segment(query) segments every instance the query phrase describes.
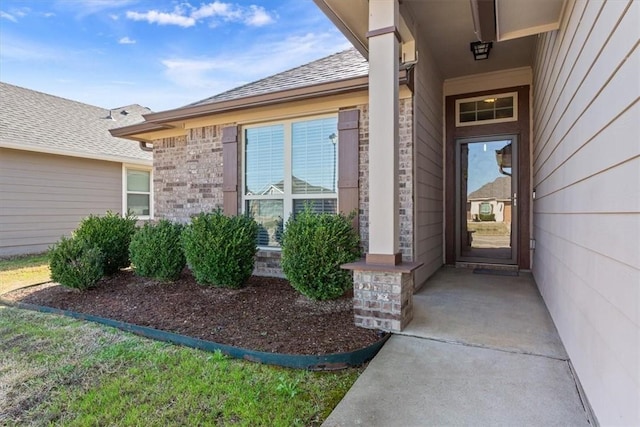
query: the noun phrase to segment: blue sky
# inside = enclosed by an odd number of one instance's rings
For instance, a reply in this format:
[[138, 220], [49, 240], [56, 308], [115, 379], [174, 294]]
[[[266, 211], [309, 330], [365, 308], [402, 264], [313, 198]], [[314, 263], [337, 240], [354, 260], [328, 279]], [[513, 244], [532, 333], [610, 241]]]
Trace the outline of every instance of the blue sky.
[[349, 44], [311, 0], [258, 1], [192, 1], [102, 0], [1, 0], [0, 5], [0, 81], [106, 108], [114, 108], [135, 103], [160, 111], [179, 107], [229, 89], [311, 61], [348, 48]]
[[469, 163], [467, 182], [467, 196], [482, 187], [485, 184], [493, 182], [497, 178], [505, 176], [500, 173], [496, 160], [496, 151], [501, 149], [511, 141], [499, 140], [497, 141], [478, 142], [468, 144], [469, 149], [468, 156], [468, 165]]

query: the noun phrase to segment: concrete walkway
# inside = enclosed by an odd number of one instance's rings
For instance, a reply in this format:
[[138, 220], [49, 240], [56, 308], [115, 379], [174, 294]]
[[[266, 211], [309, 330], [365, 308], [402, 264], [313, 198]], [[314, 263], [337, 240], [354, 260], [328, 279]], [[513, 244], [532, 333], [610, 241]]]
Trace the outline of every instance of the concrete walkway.
[[372, 361], [351, 389], [322, 426], [430, 426], [437, 425], [572, 426], [589, 425], [565, 351], [532, 277], [525, 274], [518, 277], [478, 274], [466, 269], [442, 268], [414, 297], [414, 319], [402, 334], [394, 335]]

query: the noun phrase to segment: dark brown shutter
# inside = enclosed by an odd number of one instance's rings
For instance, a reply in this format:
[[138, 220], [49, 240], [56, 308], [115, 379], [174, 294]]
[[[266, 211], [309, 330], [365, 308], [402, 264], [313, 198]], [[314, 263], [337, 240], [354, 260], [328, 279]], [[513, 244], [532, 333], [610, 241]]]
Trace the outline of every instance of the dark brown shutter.
[[338, 145], [338, 203], [340, 212], [347, 215], [355, 210], [356, 216], [353, 223], [355, 228], [358, 229], [358, 222], [359, 194], [358, 190], [359, 176], [359, 109], [340, 111], [338, 118], [338, 130], [339, 134]]
[[223, 210], [226, 215], [237, 215], [238, 209], [238, 126], [230, 126], [222, 129], [223, 161], [223, 183], [222, 187], [223, 193]]

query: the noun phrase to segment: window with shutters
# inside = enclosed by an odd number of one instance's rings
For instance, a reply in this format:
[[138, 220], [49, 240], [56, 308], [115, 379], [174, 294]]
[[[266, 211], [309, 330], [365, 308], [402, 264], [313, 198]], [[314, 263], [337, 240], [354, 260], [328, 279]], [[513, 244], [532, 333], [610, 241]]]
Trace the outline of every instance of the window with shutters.
[[338, 202], [337, 174], [338, 170], [338, 117], [333, 115], [328, 116], [282, 121], [275, 123], [245, 126], [242, 133], [243, 153], [243, 205], [245, 212], [251, 214], [261, 226], [257, 244], [261, 247], [279, 248], [279, 235], [288, 218], [308, 206], [316, 212], [336, 213]]

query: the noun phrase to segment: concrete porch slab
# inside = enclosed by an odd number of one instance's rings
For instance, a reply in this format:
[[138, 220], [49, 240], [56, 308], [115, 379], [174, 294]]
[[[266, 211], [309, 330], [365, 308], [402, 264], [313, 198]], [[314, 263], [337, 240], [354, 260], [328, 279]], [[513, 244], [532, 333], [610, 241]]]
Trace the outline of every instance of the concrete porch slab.
[[362, 425], [370, 426], [483, 425], [497, 426], [562, 425], [590, 425], [563, 345], [531, 275], [512, 276], [479, 274], [467, 269], [441, 268], [413, 298], [414, 319], [402, 332], [391, 337], [323, 425], [328, 427]]
[[466, 344], [489, 348], [532, 354], [561, 359], [567, 359], [566, 352], [533, 278], [530, 274], [522, 273], [517, 277], [485, 274], [475, 274], [469, 269], [445, 267], [438, 271], [413, 297], [413, 321], [400, 333], [405, 335]]
[[394, 335], [387, 343], [322, 426], [375, 426], [484, 425], [500, 426], [529, 425], [589, 425], [567, 362], [550, 358], [442, 342], [412, 337]]

